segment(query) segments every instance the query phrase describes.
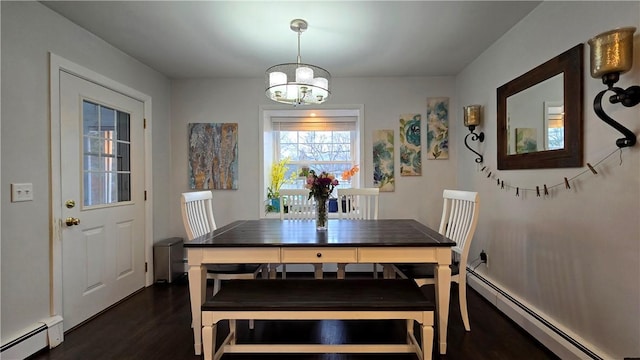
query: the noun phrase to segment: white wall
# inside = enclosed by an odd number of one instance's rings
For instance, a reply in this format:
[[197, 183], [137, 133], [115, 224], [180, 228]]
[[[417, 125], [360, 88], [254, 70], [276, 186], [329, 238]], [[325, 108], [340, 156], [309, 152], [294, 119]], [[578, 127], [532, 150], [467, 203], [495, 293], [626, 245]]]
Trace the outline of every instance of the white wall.
[[[172, 201], [178, 203], [181, 192], [188, 191], [188, 169], [187, 124], [191, 122], [237, 122], [239, 142], [239, 187], [238, 191], [214, 190], [214, 213], [218, 227], [238, 219], [256, 219], [262, 216], [256, 204], [260, 201], [259, 170], [262, 149], [258, 148], [259, 131], [258, 126], [260, 105], [275, 105], [264, 96], [263, 79], [255, 79], [218, 79], [184, 80], [172, 82], [172, 162], [174, 166], [172, 174]], [[331, 98], [326, 103], [334, 107], [344, 104], [364, 104], [364, 159], [363, 172], [365, 186], [372, 186], [372, 134], [375, 129], [393, 129], [398, 149], [399, 115], [407, 113], [421, 113], [423, 118], [423, 133], [426, 133], [426, 97], [450, 97], [450, 119], [451, 134], [450, 143], [456, 143], [459, 139], [456, 134], [465, 129], [456, 110], [460, 106], [453, 95], [454, 81], [452, 77], [422, 78], [334, 78]], [[405, 177], [399, 175], [399, 152], [395, 151], [396, 163], [396, 192], [381, 193], [380, 218], [414, 218], [435, 227], [439, 224], [442, 202], [442, 190], [456, 184], [455, 168], [457, 149], [452, 148], [449, 160], [428, 160], [423, 155], [423, 176]], [[175, 233], [184, 236], [179, 209], [174, 207], [172, 227]], [[426, 144], [425, 135], [422, 142]]]
[[[603, 354], [616, 358], [640, 355], [640, 280], [640, 221], [640, 145], [624, 150], [622, 166], [616, 155], [598, 167], [599, 175], [584, 175], [574, 182], [571, 191], [556, 189], [549, 198], [537, 198], [529, 192], [518, 198], [511, 192], [500, 190], [473, 161], [474, 155], [461, 144], [467, 130], [461, 126], [461, 106], [476, 103], [485, 105], [485, 122], [481, 129], [488, 137], [479, 149], [485, 154], [485, 165], [505, 182], [526, 187], [556, 183], [582, 172], [585, 168], [546, 170], [496, 171], [496, 97], [494, 89], [539, 64], [602, 31], [621, 26], [640, 26], [640, 4], [636, 2], [545, 2], [454, 79], [448, 78], [335, 78], [331, 104], [364, 104], [365, 113], [365, 160], [368, 171], [365, 184], [371, 185], [371, 131], [391, 127], [397, 135], [399, 114], [415, 112], [425, 115], [426, 97], [450, 96], [450, 160], [423, 161], [423, 177], [396, 177], [396, 192], [381, 194], [381, 217], [412, 217], [436, 227], [440, 213], [442, 188], [455, 187], [480, 191], [482, 204], [480, 222], [471, 254], [486, 249], [491, 267], [478, 269], [482, 274]], [[24, 327], [49, 316], [49, 180], [48, 51], [53, 52], [153, 97], [154, 201], [154, 238], [184, 235], [178, 205], [180, 192], [188, 191], [186, 129], [189, 122], [239, 122], [239, 191], [215, 191], [215, 211], [219, 226], [240, 218], [259, 218], [257, 207], [253, 205], [260, 192], [257, 186], [260, 151], [258, 147], [258, 106], [273, 104], [264, 97], [262, 79], [208, 80], [175, 81], [171, 85], [164, 77], [64, 19], [37, 2], [0, 2], [2, 31], [1, 238], [2, 343]], [[613, 150], [619, 134], [594, 116], [591, 105], [594, 95], [602, 89], [601, 81], [588, 77], [588, 46], [585, 61], [585, 161], [594, 163]], [[35, 197], [33, 202], [9, 203], [9, 184], [13, 182], [33, 182]], [[628, 109], [618, 105], [610, 107], [613, 115], [638, 134], [638, 107]], [[635, 36], [635, 69], [621, 78], [620, 87], [640, 83], [640, 44]]]
[[[480, 192], [481, 204], [480, 222], [471, 251], [472, 257], [483, 249], [488, 252], [489, 268], [479, 267], [478, 271], [492, 282], [531, 307], [605, 358], [637, 357], [640, 353], [640, 248], [640, 145], [622, 150], [622, 165], [618, 153], [597, 167], [598, 175], [593, 175], [585, 168], [570, 168], [547, 170], [496, 171], [496, 88], [547, 60], [600, 33], [617, 27], [630, 26], [640, 27], [640, 2], [544, 2], [458, 75], [456, 89], [461, 105], [478, 103], [485, 105], [485, 123], [481, 126], [487, 137], [483, 146], [487, 170], [494, 172], [491, 180], [475, 166], [472, 154], [458, 145], [461, 155], [458, 162], [458, 182], [461, 188], [472, 189]], [[584, 149], [585, 161], [594, 164], [616, 149], [615, 140], [622, 136], [595, 116], [592, 105], [594, 96], [604, 88], [600, 80], [591, 78], [589, 72], [589, 47], [585, 43]], [[572, 190], [567, 190], [562, 186], [554, 189], [548, 198], [539, 198], [531, 191], [517, 198], [513, 190], [501, 190], [496, 184], [496, 177], [511, 185], [529, 188], [562, 183], [564, 177], [570, 178], [586, 170], [587, 172], [572, 183]], [[639, 107], [607, 106], [609, 114], [637, 134], [640, 130]], [[640, 83], [640, 33], [636, 32], [634, 66], [631, 72], [623, 75], [617, 86], [625, 87]]]
[[[1, 1], [2, 102], [1, 163], [1, 215], [1, 331], [3, 344], [27, 327], [50, 316], [50, 240], [49, 231], [50, 197], [49, 164], [50, 160], [49, 101], [49, 51], [153, 97], [153, 162], [154, 205], [154, 235], [156, 239], [167, 237], [169, 224], [169, 192], [170, 148], [169, 125], [170, 83], [164, 76], [140, 63], [36, 2], [11, 2]], [[10, 203], [10, 184], [15, 182], [33, 182], [34, 198], [32, 202]]]

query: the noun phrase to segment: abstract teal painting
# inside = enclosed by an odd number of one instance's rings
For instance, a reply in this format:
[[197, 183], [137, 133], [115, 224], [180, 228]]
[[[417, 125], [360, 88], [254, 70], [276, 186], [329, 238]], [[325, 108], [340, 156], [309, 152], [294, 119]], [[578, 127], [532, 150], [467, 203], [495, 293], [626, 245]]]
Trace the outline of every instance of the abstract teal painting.
[[400, 116], [400, 127], [399, 131], [400, 145], [400, 176], [417, 176], [421, 175], [422, 166], [421, 159], [421, 114], [404, 114]]
[[375, 187], [378, 187], [381, 192], [391, 192], [395, 190], [394, 167], [394, 130], [375, 130], [373, 133], [373, 162], [374, 170], [373, 177]]
[[437, 98], [427, 98], [427, 159], [448, 159], [449, 157], [448, 139], [449, 121], [449, 97], [439, 97]]
[[210, 189], [234, 190], [238, 188], [238, 123], [189, 123], [188, 128], [189, 162], [189, 178], [190, 188], [199, 190]]

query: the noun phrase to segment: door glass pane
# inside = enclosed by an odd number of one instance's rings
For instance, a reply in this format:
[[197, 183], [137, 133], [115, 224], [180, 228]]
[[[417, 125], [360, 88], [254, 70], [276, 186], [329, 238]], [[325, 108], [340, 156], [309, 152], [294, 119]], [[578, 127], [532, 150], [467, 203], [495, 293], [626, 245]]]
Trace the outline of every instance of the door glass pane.
[[[85, 154], [84, 157], [84, 167], [86, 170], [90, 170], [92, 172], [98, 172], [102, 170], [101, 157], [96, 155]], [[84, 171], [87, 172], [89, 171]]]
[[107, 194], [106, 201], [108, 203], [112, 203], [117, 202], [117, 187], [113, 185], [117, 185], [117, 174], [113, 172], [109, 172], [105, 174], [106, 182], [106, 196]]
[[130, 171], [130, 162], [129, 149], [130, 145], [127, 143], [117, 142], [118, 149], [117, 154], [118, 154], [117, 159], [118, 171]]
[[102, 147], [103, 143], [100, 139], [100, 138], [85, 136], [83, 140], [83, 146], [84, 154], [86, 155], [90, 155], [99, 156], [102, 152]]
[[107, 107], [99, 106], [100, 110], [100, 125], [101, 135], [105, 138], [112, 139], [115, 131], [115, 121], [116, 111]]
[[83, 133], [87, 136], [97, 137], [99, 134], [99, 123], [98, 121], [99, 117], [99, 113], [98, 106], [99, 105], [85, 101], [83, 103]]
[[119, 187], [118, 192], [119, 190], [118, 196], [121, 202], [122, 201], [127, 201], [131, 200], [130, 198], [131, 194], [130, 187], [130, 174], [128, 173], [118, 173], [118, 183]]
[[105, 203], [102, 201], [103, 197], [104, 184], [103, 173], [97, 172], [85, 172], [84, 175], [84, 192], [83, 190], [84, 204], [86, 206], [100, 204]]
[[129, 127], [130, 115], [126, 113], [122, 112], [118, 112], [117, 117], [118, 115], [117, 124], [117, 139], [123, 141], [130, 141]]
[[83, 105], [83, 197], [83, 205], [88, 206], [111, 204], [132, 200], [130, 182], [131, 178], [130, 153], [131, 148], [130, 137], [130, 114], [92, 102], [84, 100]]

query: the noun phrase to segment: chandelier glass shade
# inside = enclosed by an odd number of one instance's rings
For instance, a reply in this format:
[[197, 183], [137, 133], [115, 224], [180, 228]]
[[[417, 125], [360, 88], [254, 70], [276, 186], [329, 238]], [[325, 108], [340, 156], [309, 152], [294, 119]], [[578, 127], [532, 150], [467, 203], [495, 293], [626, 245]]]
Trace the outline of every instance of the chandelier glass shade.
[[277, 102], [288, 104], [299, 105], [320, 104], [326, 101], [330, 94], [329, 85], [331, 74], [326, 70], [320, 67], [314, 65], [302, 63], [300, 55], [300, 35], [307, 27], [306, 21], [300, 19], [296, 19], [292, 21], [290, 26], [292, 30], [298, 33], [298, 55], [296, 63], [285, 63], [276, 65], [267, 69], [265, 78], [266, 86], [265, 94], [269, 98]]

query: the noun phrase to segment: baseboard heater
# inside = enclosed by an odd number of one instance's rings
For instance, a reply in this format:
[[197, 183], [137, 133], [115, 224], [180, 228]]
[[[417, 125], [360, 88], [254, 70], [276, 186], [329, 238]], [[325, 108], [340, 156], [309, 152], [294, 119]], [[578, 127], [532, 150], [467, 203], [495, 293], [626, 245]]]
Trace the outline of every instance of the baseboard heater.
[[22, 334], [0, 346], [0, 359], [23, 359], [32, 355], [45, 348], [52, 348], [60, 344], [63, 340], [63, 320], [61, 316], [53, 316], [43, 321], [39, 322], [24, 330]]
[[[540, 323], [546, 328], [588, 357], [595, 360], [603, 360], [604, 358], [597, 354], [586, 346], [541, 316], [533, 310], [522, 303], [469, 267], [467, 269], [468, 274], [475, 277], [478, 281], [482, 283], [481, 285], [489, 288], [508, 300], [512, 305], [518, 308]], [[568, 350], [575, 356], [576, 352], [566, 348], [566, 345], [558, 344]], [[492, 301], [486, 295], [481, 292], [480, 293], [491, 302]], [[583, 356], [576, 356], [576, 358], [583, 358]], [[505, 315], [509, 316], [505, 312], [501, 310]], [[536, 338], [535, 334], [530, 334]], [[496, 306], [498, 305], [492, 302]]]

